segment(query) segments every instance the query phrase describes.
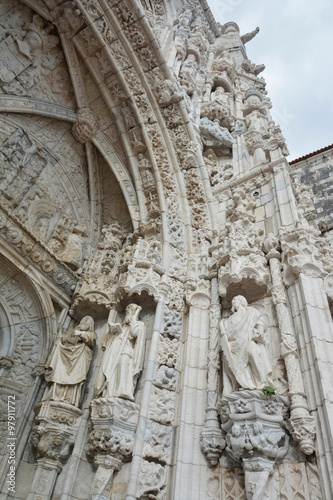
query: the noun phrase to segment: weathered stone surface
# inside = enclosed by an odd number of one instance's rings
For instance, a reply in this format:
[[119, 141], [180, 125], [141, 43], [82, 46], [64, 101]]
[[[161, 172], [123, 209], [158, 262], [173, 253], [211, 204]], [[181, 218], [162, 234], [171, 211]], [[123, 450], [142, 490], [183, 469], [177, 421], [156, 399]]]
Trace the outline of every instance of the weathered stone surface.
[[[0, 274], [0, 385], [1, 499], [44, 500], [225, 499], [332, 498], [333, 490], [332, 329], [332, 252], [330, 247], [331, 215], [329, 207], [331, 148], [288, 166], [286, 145], [280, 128], [272, 121], [263, 73], [265, 66], [247, 59], [246, 46], [259, 32], [259, 27], [243, 35], [235, 22], [216, 23], [205, 1], [90, 0], [60, 1], [2, 0], [0, 8]], [[16, 448], [15, 466], [8, 462]]]

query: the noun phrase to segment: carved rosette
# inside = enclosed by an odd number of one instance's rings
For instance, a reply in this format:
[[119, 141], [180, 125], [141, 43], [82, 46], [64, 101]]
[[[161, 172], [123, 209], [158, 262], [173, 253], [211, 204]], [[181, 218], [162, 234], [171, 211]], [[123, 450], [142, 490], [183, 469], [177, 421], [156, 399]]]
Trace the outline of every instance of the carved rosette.
[[233, 460], [241, 462], [245, 473], [246, 496], [248, 500], [261, 500], [265, 498], [265, 492], [270, 475], [274, 472], [274, 463], [285, 456], [290, 443], [283, 424], [284, 415], [288, 405], [288, 399], [279, 396], [267, 397], [259, 390], [242, 390], [223, 397], [220, 403], [220, 412], [222, 427], [226, 434], [226, 450]]

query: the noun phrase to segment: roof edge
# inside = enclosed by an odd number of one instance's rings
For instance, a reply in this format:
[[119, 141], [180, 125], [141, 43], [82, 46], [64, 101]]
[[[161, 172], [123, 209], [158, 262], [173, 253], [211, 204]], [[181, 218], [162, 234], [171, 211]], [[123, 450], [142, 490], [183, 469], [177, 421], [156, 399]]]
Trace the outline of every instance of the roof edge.
[[333, 144], [330, 145], [303, 156], [293, 160], [288, 163], [291, 165], [307, 159], [316, 155], [324, 152], [329, 150], [333, 148]]

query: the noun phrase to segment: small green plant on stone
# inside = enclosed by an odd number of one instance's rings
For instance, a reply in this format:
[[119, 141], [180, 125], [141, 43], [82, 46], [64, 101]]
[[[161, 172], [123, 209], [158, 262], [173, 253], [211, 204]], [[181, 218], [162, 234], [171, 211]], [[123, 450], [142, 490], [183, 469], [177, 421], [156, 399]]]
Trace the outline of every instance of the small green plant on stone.
[[262, 393], [263, 391], [264, 395], [268, 396], [272, 396], [276, 394], [276, 389], [274, 387], [270, 386], [266, 386], [262, 388]]

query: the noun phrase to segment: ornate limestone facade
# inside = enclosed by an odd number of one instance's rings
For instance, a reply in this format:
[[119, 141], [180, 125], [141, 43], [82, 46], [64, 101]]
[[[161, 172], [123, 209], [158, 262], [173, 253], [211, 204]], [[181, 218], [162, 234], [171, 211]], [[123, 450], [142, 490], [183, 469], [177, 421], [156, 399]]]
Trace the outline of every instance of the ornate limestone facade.
[[271, 118], [262, 65], [248, 60], [245, 46], [259, 31], [258, 27], [243, 35], [236, 23], [217, 24], [205, 0], [2, 0], [0, 7], [0, 338], [1, 463], [0, 500], [194, 500], [333, 499], [333, 405], [332, 251], [304, 178], [286, 159], [288, 151], [280, 129]]

